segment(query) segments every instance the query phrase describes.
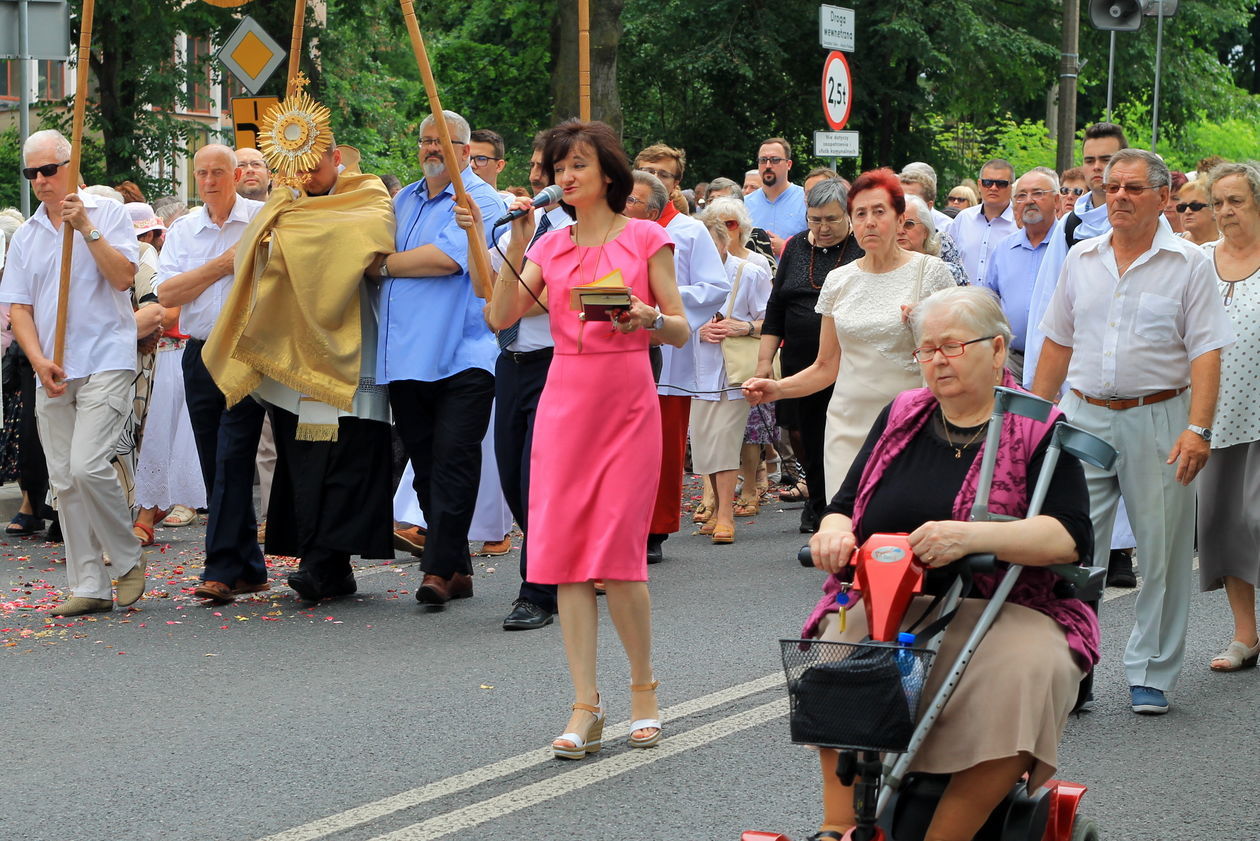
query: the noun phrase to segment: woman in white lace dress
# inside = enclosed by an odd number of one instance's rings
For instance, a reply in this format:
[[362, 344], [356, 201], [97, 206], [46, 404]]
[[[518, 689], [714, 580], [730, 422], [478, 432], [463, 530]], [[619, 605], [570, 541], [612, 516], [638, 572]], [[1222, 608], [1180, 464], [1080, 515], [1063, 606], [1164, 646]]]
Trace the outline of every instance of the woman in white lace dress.
[[902, 249], [896, 241], [907, 209], [899, 178], [889, 169], [865, 172], [853, 184], [847, 201], [852, 228], [866, 255], [829, 273], [816, 305], [822, 319], [819, 355], [810, 367], [780, 381], [753, 379], [744, 384], [751, 403], [808, 395], [835, 383], [828, 411], [824, 471], [828, 499], [837, 492], [876, 417], [898, 392], [923, 385], [919, 368], [913, 357], [914, 342], [904, 314], [922, 298], [956, 284], [951, 272], [939, 258]]

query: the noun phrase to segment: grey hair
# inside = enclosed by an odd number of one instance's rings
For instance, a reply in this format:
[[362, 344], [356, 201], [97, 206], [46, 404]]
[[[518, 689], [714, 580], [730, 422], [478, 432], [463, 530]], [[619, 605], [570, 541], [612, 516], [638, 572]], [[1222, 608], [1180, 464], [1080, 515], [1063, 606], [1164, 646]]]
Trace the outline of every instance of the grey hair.
[[123, 195], [117, 190], [112, 187], [105, 185], [92, 185], [83, 188], [80, 192], [112, 200], [122, 204], [126, 203]]
[[910, 326], [917, 345], [921, 340], [924, 322], [933, 314], [942, 311], [949, 315], [952, 322], [962, 324], [976, 332], [976, 337], [993, 335], [1003, 337], [1005, 345], [1009, 349], [1012, 336], [1011, 327], [995, 292], [985, 286], [955, 286], [940, 290], [924, 299], [910, 312]]
[[[470, 142], [471, 131], [469, 123], [460, 115], [452, 111], [443, 109], [443, 112], [454, 142], [466, 144]], [[430, 113], [422, 122], [419, 127], [421, 132], [428, 126], [435, 124], [434, 114]]]
[[826, 179], [812, 186], [806, 198], [808, 207], [815, 208], [822, 208], [836, 201], [847, 214], [848, 188], [844, 182], [838, 179]]
[[738, 184], [731, 179], [723, 177], [719, 177], [712, 180], [709, 184], [705, 197], [707, 201], [711, 200], [715, 192], [730, 191], [731, 197], [743, 201], [742, 186]]
[[750, 176], [758, 176], [760, 172], [756, 169], [752, 169], [745, 172], [744, 176], [746, 180]]
[[1037, 166], [1029, 170], [1019, 177], [1015, 182], [1016, 192], [1018, 191], [1018, 185], [1027, 175], [1038, 174], [1048, 177], [1052, 184], [1052, 189], [1057, 192], [1060, 186], [1058, 174], [1051, 168], [1043, 166]]
[[0, 211], [0, 236], [4, 236], [5, 247], [7, 250], [7, 245], [11, 243], [14, 235], [18, 229], [23, 223], [24, 220], [19, 210], [10, 207]]
[[917, 221], [924, 226], [928, 233], [927, 237], [924, 242], [924, 253], [939, 257], [941, 249], [941, 243], [940, 236], [936, 230], [935, 223], [927, 203], [918, 196], [907, 194], [904, 196], [907, 211], [913, 210]]
[[669, 202], [669, 192], [658, 178], [650, 173], [635, 169], [632, 174], [635, 183], [647, 186], [649, 190], [648, 206], [658, 215], [664, 211], [665, 207]]
[[51, 145], [58, 157], [69, 159], [73, 153], [70, 142], [62, 133], [54, 129], [45, 129], [30, 134], [23, 145], [23, 159], [24, 163], [28, 160], [31, 154], [47, 145]]
[[707, 224], [712, 219], [720, 221], [727, 217], [734, 218], [739, 224], [739, 231], [741, 242], [746, 241], [751, 233], [752, 223], [751, 217], [742, 199], [727, 197], [719, 197], [708, 203], [700, 218]]
[[1221, 179], [1232, 176], [1241, 176], [1247, 182], [1252, 194], [1253, 202], [1260, 207], [1260, 163], [1248, 161], [1250, 162], [1227, 162], [1218, 165], [1208, 172], [1207, 183], [1207, 195], [1210, 200], [1212, 190]]
[[914, 183], [923, 187], [926, 195], [926, 201], [934, 206], [937, 198], [938, 180], [934, 169], [929, 165], [923, 162], [913, 162], [906, 165], [898, 176], [903, 183]]
[[1147, 180], [1150, 186], [1157, 188], [1171, 186], [1171, 173], [1165, 162], [1158, 155], [1146, 150], [1130, 147], [1116, 152], [1108, 163], [1104, 171], [1104, 181], [1109, 181], [1113, 167], [1118, 163], [1140, 161], [1146, 164], [1147, 172]]
[[155, 212], [162, 220], [164, 225], [169, 228], [174, 221], [187, 213], [189, 209], [186, 203], [172, 197], [168, 197], [165, 201], [159, 200], [154, 206]]

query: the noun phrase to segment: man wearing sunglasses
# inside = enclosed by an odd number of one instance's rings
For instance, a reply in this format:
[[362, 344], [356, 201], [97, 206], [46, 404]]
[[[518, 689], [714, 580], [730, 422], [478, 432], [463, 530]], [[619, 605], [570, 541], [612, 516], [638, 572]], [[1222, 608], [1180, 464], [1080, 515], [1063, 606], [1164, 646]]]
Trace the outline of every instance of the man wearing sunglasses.
[[[59, 131], [46, 130], [33, 133], [23, 146], [24, 173], [41, 205], [15, 235], [0, 288], [0, 302], [11, 304], [12, 331], [37, 375], [36, 416], [48, 468], [49, 482], [58, 500], [71, 596], [51, 611], [53, 615], [70, 616], [112, 611], [116, 597], [110, 577], [117, 576], [116, 601], [124, 607], [138, 601], [145, 588], [145, 566], [138, 541], [133, 536], [126, 498], [110, 463], [129, 412], [136, 369], [137, 330], [130, 295], [139, 259], [139, 247], [129, 215], [118, 203], [86, 194], [74, 194], [68, 167], [72, 146]], [[53, 361], [60, 283], [62, 246], [67, 226], [73, 229], [64, 359], [60, 365]], [[113, 566], [106, 570], [104, 554], [109, 556]]]
[[[1219, 384], [1221, 351], [1236, 339], [1219, 295], [1211, 260], [1197, 247], [1173, 234], [1161, 217], [1169, 194], [1170, 171], [1159, 157], [1142, 149], [1116, 151], [1105, 170], [1104, 185], [1111, 232], [1077, 245], [1068, 256], [1041, 327], [1045, 336], [1033, 391], [1048, 400], [1058, 396], [1065, 379], [1069, 389], [1059, 405], [1072, 423], [1108, 441], [1121, 455], [1111, 471], [1085, 466], [1095, 535], [1112, 533], [1120, 493], [1124, 494], [1139, 549], [1144, 582], [1135, 604], [1136, 622], [1123, 656], [1133, 712], [1159, 715], [1169, 710], [1166, 693], [1173, 688], [1182, 666], [1191, 589], [1195, 508], [1194, 479], [1207, 460]], [[1095, 565], [1108, 562], [1108, 540], [1095, 541]]]
[[753, 221], [753, 226], [769, 232], [774, 252], [778, 257], [789, 238], [806, 229], [806, 211], [805, 192], [802, 187], [791, 183], [788, 178], [792, 165], [790, 144], [784, 138], [774, 137], [766, 140], [760, 145], [756, 162], [761, 182], [760, 188], [746, 194], [745, 203]]
[[981, 169], [979, 179], [981, 204], [960, 211], [949, 230], [961, 252], [964, 268], [971, 282], [980, 282], [985, 276], [990, 259], [999, 242], [1017, 229], [1011, 198], [1014, 170], [1010, 163], [1002, 159], [991, 159]]

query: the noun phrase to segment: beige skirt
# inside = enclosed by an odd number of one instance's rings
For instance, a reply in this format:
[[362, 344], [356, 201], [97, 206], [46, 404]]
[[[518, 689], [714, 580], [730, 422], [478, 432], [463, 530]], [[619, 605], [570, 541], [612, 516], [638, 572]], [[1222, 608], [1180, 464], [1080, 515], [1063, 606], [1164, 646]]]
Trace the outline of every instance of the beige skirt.
[[722, 399], [715, 401], [691, 399], [690, 426], [693, 473], [705, 475], [739, 468], [741, 450], [750, 407], [746, 400], [741, 397], [731, 398], [724, 394]]
[[[1084, 675], [1071, 653], [1061, 627], [1051, 618], [1030, 608], [1008, 603], [978, 648], [953, 695], [911, 764], [911, 771], [938, 774], [954, 773], [988, 761], [1026, 753], [1035, 759], [1028, 786], [1033, 790], [1054, 775], [1058, 745]], [[967, 598], [947, 629], [925, 689], [920, 715], [929, 705], [988, 601]], [[867, 634], [864, 608], [860, 602], [848, 611], [847, 629], [842, 633], [836, 614], [829, 614], [822, 625], [821, 640], [858, 643]], [[914, 599], [903, 627], [918, 619], [931, 597], [921, 596]]]

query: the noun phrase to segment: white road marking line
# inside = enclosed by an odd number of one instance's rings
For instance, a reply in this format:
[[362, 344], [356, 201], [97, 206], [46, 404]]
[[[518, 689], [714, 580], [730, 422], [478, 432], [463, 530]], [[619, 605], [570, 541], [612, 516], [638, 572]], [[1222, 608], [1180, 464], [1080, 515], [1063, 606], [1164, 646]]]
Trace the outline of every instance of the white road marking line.
[[492, 821], [518, 811], [612, 778], [778, 718], [788, 713], [788, 702], [785, 697], [754, 708], [666, 738], [655, 748], [648, 750], [629, 750], [612, 758], [582, 761], [579, 768], [476, 803], [471, 804], [377, 837], [371, 841], [430, 841]]
[[[371, 822], [385, 816], [443, 797], [475, 787], [498, 778], [518, 773], [533, 766], [553, 761], [550, 749], [540, 748], [329, 816], [268, 836], [260, 841], [311, 841]], [[781, 671], [672, 706], [662, 711], [662, 721], [667, 722], [723, 705], [783, 685], [785, 679]], [[605, 738], [609, 740], [623, 737], [629, 733], [629, 721], [606, 728]], [[662, 745], [672, 743], [676, 737], [670, 737]]]

